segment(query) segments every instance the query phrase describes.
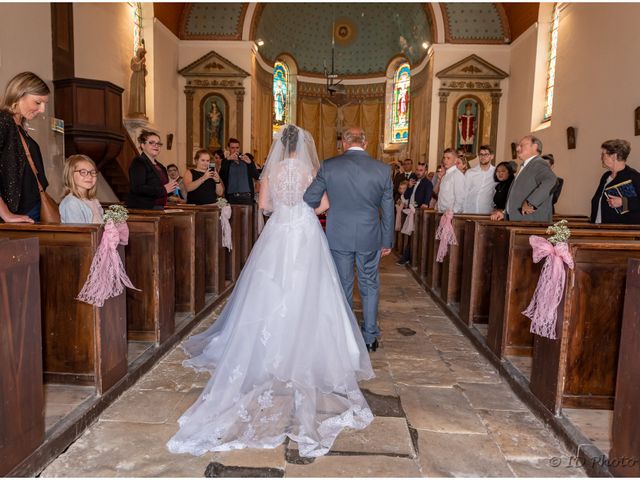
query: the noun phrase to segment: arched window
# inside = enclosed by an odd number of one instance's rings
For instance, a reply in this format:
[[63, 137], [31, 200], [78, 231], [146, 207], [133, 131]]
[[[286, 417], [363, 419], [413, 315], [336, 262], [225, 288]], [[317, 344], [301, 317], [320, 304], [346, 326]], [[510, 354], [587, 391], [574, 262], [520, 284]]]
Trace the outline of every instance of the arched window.
[[410, 81], [411, 75], [409, 63], [402, 63], [396, 70], [394, 77], [393, 88], [393, 99], [391, 121], [391, 143], [404, 143], [408, 142], [410, 107]]
[[291, 121], [291, 89], [289, 69], [285, 63], [279, 61], [274, 64], [273, 79], [273, 119], [272, 121], [273, 129], [274, 134], [280, 126]]
[[553, 7], [552, 20], [550, 32], [549, 53], [549, 58], [548, 63], [544, 115], [543, 120], [546, 121], [550, 120], [552, 115], [554, 91], [556, 64], [556, 60], [558, 40], [559, 12], [558, 3], [555, 3]]
[[128, 2], [132, 13], [132, 21], [134, 37], [133, 49], [134, 55], [135, 55], [139, 46], [144, 44], [142, 29], [142, 3], [138, 2]]

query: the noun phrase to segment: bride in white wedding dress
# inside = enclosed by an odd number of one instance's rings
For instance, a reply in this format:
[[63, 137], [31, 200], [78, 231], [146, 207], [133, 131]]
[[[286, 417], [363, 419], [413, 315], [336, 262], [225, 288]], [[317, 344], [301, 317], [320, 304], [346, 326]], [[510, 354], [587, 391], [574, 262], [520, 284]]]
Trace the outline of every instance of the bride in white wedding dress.
[[[314, 143], [310, 133], [293, 125], [285, 125], [276, 136], [261, 178], [260, 202], [262, 207], [273, 212], [260, 235], [225, 307], [211, 328], [184, 341], [183, 347], [190, 357], [183, 365], [202, 371], [210, 371], [212, 376], [199, 398], [179, 419], [180, 429], [166, 444], [171, 452], [201, 455], [208, 451], [225, 451], [244, 448], [275, 448], [288, 437], [297, 442], [300, 456], [317, 457], [327, 453], [344, 427], [364, 429], [374, 418], [356, 382], [374, 377], [366, 347], [356, 320], [344, 295], [325, 235], [314, 210], [303, 201], [303, 195], [319, 166]], [[326, 197], [318, 210], [327, 209]]]

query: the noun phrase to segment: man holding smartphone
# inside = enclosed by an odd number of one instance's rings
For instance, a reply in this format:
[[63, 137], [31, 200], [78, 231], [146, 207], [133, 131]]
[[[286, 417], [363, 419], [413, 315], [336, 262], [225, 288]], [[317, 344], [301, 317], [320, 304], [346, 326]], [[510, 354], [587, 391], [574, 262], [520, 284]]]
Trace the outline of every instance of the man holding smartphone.
[[254, 203], [255, 192], [254, 191], [254, 180], [259, 180], [259, 173], [251, 155], [240, 153], [240, 142], [234, 138], [230, 138], [228, 142], [228, 147], [229, 153], [227, 158], [222, 161], [220, 172], [220, 176], [226, 188], [226, 197], [230, 204], [241, 204], [250, 205]]

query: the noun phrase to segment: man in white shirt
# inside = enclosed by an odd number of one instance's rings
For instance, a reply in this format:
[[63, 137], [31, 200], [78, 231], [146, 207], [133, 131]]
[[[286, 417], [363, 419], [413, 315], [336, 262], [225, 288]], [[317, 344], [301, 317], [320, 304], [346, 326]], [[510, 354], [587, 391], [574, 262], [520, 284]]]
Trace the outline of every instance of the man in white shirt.
[[463, 173], [456, 167], [457, 154], [453, 149], [449, 148], [444, 151], [442, 163], [446, 171], [441, 181], [438, 195], [437, 210], [443, 213], [448, 210], [452, 210], [455, 213], [462, 213], [463, 211], [465, 196], [465, 178]]
[[466, 196], [464, 204], [464, 213], [475, 214], [488, 214], [492, 212], [493, 201], [493, 197], [495, 193], [495, 187], [497, 183], [494, 178], [495, 166], [492, 165], [494, 154], [489, 146], [484, 145], [479, 148], [479, 161], [478, 165], [468, 170], [465, 175], [465, 186]]

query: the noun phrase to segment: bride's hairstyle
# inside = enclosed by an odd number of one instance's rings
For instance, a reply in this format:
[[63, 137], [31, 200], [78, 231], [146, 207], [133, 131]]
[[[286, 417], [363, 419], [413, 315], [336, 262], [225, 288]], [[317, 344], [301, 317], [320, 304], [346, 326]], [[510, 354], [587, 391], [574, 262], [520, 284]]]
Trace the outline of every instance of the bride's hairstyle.
[[295, 158], [297, 163], [315, 173], [319, 167], [319, 163], [314, 141], [309, 132], [294, 125], [290, 124], [286, 124], [277, 132], [262, 172], [261, 178], [268, 178], [269, 174], [283, 161], [289, 158]]

